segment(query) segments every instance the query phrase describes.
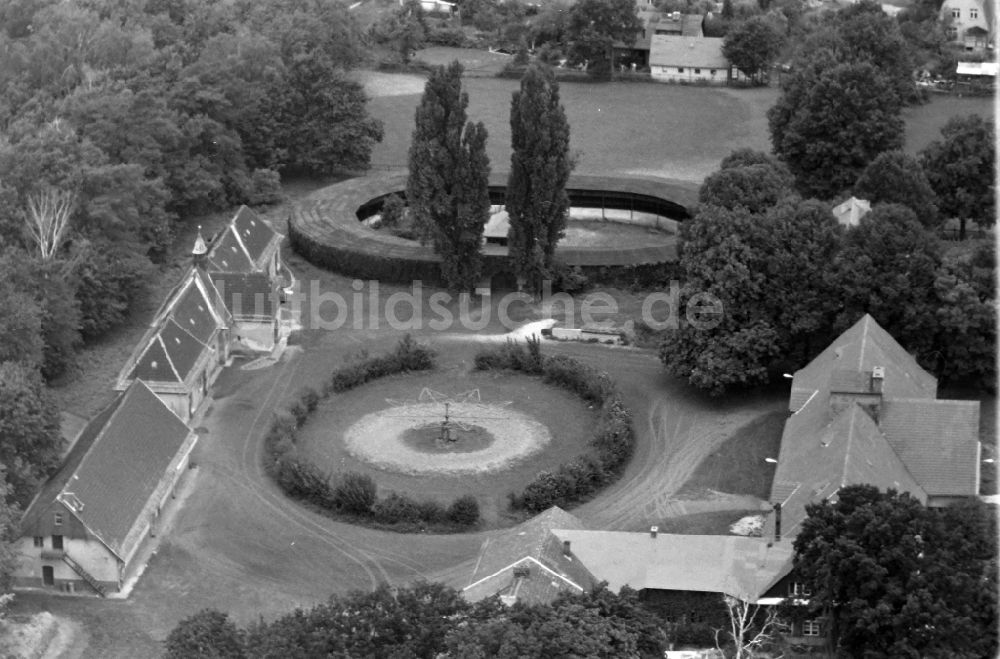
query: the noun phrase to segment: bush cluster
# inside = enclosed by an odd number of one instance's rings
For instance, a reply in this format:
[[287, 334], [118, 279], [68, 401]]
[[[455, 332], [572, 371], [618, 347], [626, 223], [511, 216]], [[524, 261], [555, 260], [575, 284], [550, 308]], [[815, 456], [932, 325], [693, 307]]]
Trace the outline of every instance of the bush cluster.
[[407, 335], [399, 343], [394, 351], [385, 355], [363, 359], [334, 371], [321, 393], [309, 387], [303, 388], [284, 409], [275, 413], [265, 439], [266, 471], [288, 496], [304, 501], [325, 511], [348, 516], [356, 520], [390, 526], [399, 531], [415, 531], [432, 527], [436, 530], [462, 530], [476, 525], [479, 520], [479, 506], [475, 497], [468, 495], [456, 498], [448, 508], [435, 501], [416, 501], [404, 495], [392, 492], [382, 498], [378, 497], [377, 485], [370, 476], [353, 472], [336, 475], [326, 473], [296, 455], [297, 432], [317, 408], [321, 400], [333, 393], [340, 393], [384, 376], [412, 371], [428, 370], [434, 368], [434, 353]]
[[460, 48], [469, 47], [469, 42], [463, 30], [459, 28], [438, 28], [429, 31], [426, 37], [426, 43], [440, 46]]
[[530, 374], [540, 374], [545, 382], [572, 391], [592, 405], [600, 408], [594, 434], [589, 443], [591, 448], [589, 453], [561, 465], [557, 470], [539, 472], [520, 494], [509, 494], [511, 508], [536, 513], [555, 505], [562, 507], [585, 498], [614, 479], [630, 458], [634, 447], [634, 438], [630, 412], [624, 404], [609, 375], [566, 356], [541, 357], [539, 340], [534, 339], [523, 345], [511, 342], [481, 350], [475, 357], [475, 367], [480, 370], [514, 370]]

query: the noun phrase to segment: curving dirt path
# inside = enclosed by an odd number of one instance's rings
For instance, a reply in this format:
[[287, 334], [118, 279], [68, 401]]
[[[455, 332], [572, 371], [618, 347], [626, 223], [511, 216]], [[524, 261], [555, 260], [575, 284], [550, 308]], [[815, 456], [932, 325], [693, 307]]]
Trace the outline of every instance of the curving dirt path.
[[[81, 621], [90, 634], [83, 657], [156, 656], [166, 635], [178, 620], [206, 606], [227, 611], [242, 624], [326, 600], [330, 593], [370, 588], [380, 582], [405, 583], [420, 578], [443, 581], [457, 587], [465, 586], [486, 533], [455, 535], [396, 535], [335, 522], [285, 498], [262, 470], [263, 435], [275, 406], [301, 386], [315, 386], [349, 354], [363, 348], [375, 353], [390, 348], [400, 336], [394, 332], [329, 332], [310, 337], [304, 351], [291, 351], [275, 366], [255, 371], [228, 368], [215, 386], [215, 402], [203, 421], [203, 434], [194, 457], [197, 472], [189, 497], [129, 601], [102, 601], [27, 595], [45, 599], [45, 608]], [[543, 349], [550, 354], [564, 353], [608, 371], [615, 377], [635, 415], [637, 453], [619, 482], [573, 512], [594, 528], [640, 530], [652, 521], [677, 513], [672, 497], [699, 463], [736, 428], [780, 402], [755, 397], [723, 402], [701, 397], [667, 376], [653, 353], [580, 344], [546, 343]], [[434, 335], [448, 362], [467, 364], [477, 346], [461, 336]]]

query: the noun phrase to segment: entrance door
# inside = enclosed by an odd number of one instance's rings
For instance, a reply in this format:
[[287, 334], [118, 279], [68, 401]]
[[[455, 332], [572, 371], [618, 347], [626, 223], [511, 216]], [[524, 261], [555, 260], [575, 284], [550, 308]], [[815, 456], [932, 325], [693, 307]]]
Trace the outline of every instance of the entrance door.
[[43, 585], [50, 586], [54, 585], [54, 570], [53, 566], [46, 565], [42, 567]]

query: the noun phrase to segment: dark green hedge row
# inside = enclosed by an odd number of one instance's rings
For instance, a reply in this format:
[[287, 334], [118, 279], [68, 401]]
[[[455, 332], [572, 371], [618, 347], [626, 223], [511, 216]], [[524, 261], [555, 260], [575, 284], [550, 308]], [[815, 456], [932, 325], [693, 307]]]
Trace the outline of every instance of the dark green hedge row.
[[512, 508], [538, 513], [554, 505], [566, 507], [590, 495], [616, 478], [631, 456], [634, 448], [634, 437], [630, 412], [623, 403], [613, 382], [608, 375], [566, 356], [541, 357], [538, 339], [523, 345], [511, 342], [482, 350], [475, 356], [475, 367], [480, 370], [506, 369], [541, 375], [544, 381], [574, 392], [589, 403], [600, 408], [594, 434], [590, 441], [591, 452], [561, 465], [555, 472], [542, 471], [528, 484], [520, 495], [513, 493], [509, 495]]
[[479, 506], [475, 497], [468, 495], [457, 498], [448, 508], [435, 501], [416, 501], [404, 495], [393, 492], [379, 499], [376, 484], [369, 476], [351, 472], [334, 476], [299, 458], [296, 449], [297, 433], [324, 398], [334, 393], [341, 393], [381, 377], [406, 372], [434, 369], [434, 352], [416, 343], [408, 334], [402, 339], [393, 352], [385, 355], [367, 358], [335, 370], [320, 393], [310, 387], [302, 389], [286, 408], [275, 413], [265, 439], [265, 470], [288, 496], [304, 501], [324, 511], [347, 517], [354, 521], [387, 526], [397, 531], [416, 531], [430, 529], [437, 531], [465, 531], [479, 522]]
[[288, 233], [291, 246], [299, 254], [314, 265], [352, 277], [390, 282], [409, 282], [419, 280], [427, 284], [439, 284], [441, 280], [440, 265], [437, 261], [427, 261], [397, 257], [387, 257], [376, 252], [373, 245], [365, 249], [352, 244], [336, 245], [314, 239], [296, 228], [295, 223], [290, 221], [288, 225]]

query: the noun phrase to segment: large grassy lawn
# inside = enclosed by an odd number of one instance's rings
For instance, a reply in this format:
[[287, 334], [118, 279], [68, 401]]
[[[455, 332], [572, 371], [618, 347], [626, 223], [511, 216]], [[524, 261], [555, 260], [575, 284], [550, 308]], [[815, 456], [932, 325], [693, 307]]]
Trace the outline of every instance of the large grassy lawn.
[[908, 153], [916, 153], [924, 148], [932, 141], [941, 139], [940, 131], [950, 118], [956, 116], [976, 114], [993, 119], [995, 115], [995, 100], [991, 97], [962, 97], [946, 95], [934, 95], [927, 104], [906, 108], [903, 114], [906, 125], [905, 145], [904, 150]]
[[[562, 82], [561, 93], [571, 127], [571, 148], [578, 158], [576, 172], [592, 174], [607, 173], [649, 175], [699, 182], [717, 168], [719, 161], [736, 148], [747, 147], [768, 151], [771, 147], [766, 114], [779, 95], [777, 87], [757, 89], [734, 89], [636, 83], [596, 83]], [[361, 76], [371, 97], [368, 110], [385, 124], [385, 140], [373, 150], [372, 161], [376, 167], [405, 167], [415, 111], [425, 79], [415, 75], [393, 75], [361, 72]], [[509, 108], [512, 92], [519, 87], [516, 80], [487, 77], [467, 77], [463, 85], [469, 96], [468, 118], [485, 123], [490, 134], [488, 151], [494, 168], [503, 172], [509, 168], [510, 148]], [[976, 113], [994, 117], [993, 98], [978, 97], [934, 96], [927, 104], [904, 109], [906, 125], [905, 151], [915, 153], [940, 136], [940, 130], [951, 116]], [[477, 51], [438, 48], [425, 58], [436, 64], [459, 56], [471, 72], [490, 67], [497, 56]]]
[[[571, 148], [577, 158], [577, 172], [591, 174], [614, 173], [659, 176], [699, 182], [732, 150], [742, 147], [770, 149], [763, 114], [777, 96], [774, 89], [743, 90], [628, 83], [561, 83], [561, 94], [571, 127]], [[368, 110], [385, 124], [385, 138], [372, 154], [373, 165], [385, 167], [404, 166], [422, 86], [420, 77], [405, 75], [397, 77], [396, 85], [386, 85], [387, 77], [379, 74], [370, 78], [378, 83], [367, 87], [372, 97]], [[509, 111], [512, 92], [518, 88], [517, 80], [490, 78], [467, 78], [463, 85], [469, 96], [468, 117], [485, 124], [489, 132], [488, 150], [493, 167], [501, 172], [509, 169], [510, 149]]]

